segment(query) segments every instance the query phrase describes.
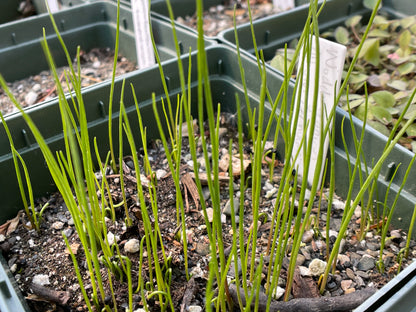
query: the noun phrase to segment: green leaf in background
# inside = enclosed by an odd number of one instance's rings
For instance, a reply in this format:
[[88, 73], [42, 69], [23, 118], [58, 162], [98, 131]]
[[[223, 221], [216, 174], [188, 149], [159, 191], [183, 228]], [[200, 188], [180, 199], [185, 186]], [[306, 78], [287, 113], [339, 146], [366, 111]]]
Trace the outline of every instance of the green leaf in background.
[[386, 109], [392, 116], [395, 115], [399, 115], [400, 110], [398, 108], [394, 107], [386, 107]]
[[376, 15], [373, 22], [373, 25], [377, 25], [377, 29], [378, 28], [382, 30], [386, 30], [389, 26], [389, 20], [384, 16], [380, 15]]
[[370, 106], [371, 113], [373, 114], [373, 117], [382, 123], [386, 125], [390, 124], [393, 118], [392, 117], [392, 116], [387, 109], [381, 106]]
[[[365, 103], [365, 99], [362, 95], [360, 98], [352, 100], [350, 99], [349, 105], [350, 109], [353, 109]], [[348, 105], [346, 104], [341, 108], [343, 109], [347, 111], [348, 111]]]
[[351, 28], [356, 26], [361, 21], [362, 17], [363, 16], [357, 15], [353, 16], [352, 17], [347, 19], [345, 23], [346, 26]]
[[389, 32], [384, 30], [378, 29], [374, 29], [370, 31], [368, 35], [369, 39], [370, 37], [381, 38], [389, 38], [391, 36]]
[[[270, 65], [274, 68], [282, 72], [284, 72], [285, 68], [285, 61], [284, 56], [280, 55], [281, 54], [276, 54], [274, 58], [271, 60]], [[290, 62], [287, 63], [290, 64]]]
[[404, 116], [404, 119], [408, 119], [407, 120], [413, 117], [412, 115], [413, 115], [416, 110], [416, 104], [411, 104], [408, 110]]
[[[354, 116], [358, 118], [363, 121], [365, 117], [365, 105], [361, 105], [357, 107], [354, 113]], [[372, 120], [374, 117], [371, 110], [368, 110], [367, 117], [368, 120]]]
[[395, 99], [392, 93], [388, 91], [386, 91], [383, 90], [383, 91], [372, 92], [371, 96], [375, 101], [377, 104], [385, 108], [394, 106], [395, 104]]
[[368, 76], [362, 73], [352, 73], [350, 77], [349, 83], [350, 82], [352, 84], [357, 84], [365, 82], [367, 80]]
[[415, 34], [416, 34], [416, 23], [409, 28], [412, 33]]
[[385, 125], [378, 121], [370, 120], [368, 120], [367, 123], [369, 125], [374, 128], [374, 129], [378, 131], [386, 136], [388, 136], [390, 135], [390, 131]]
[[386, 55], [391, 53], [398, 48], [397, 47], [396, 45], [386, 44], [381, 46], [380, 46], [379, 50], [381, 54]]
[[416, 67], [415, 63], [403, 63], [405, 64], [401, 64], [397, 69], [398, 73], [399, 71], [400, 76], [406, 75], [410, 73], [415, 71], [415, 67]]
[[335, 33], [334, 33], [336, 41], [341, 44], [346, 45], [349, 43], [349, 33], [347, 29], [344, 27], [340, 26], [335, 29]]
[[[364, 0], [363, 3], [364, 7], [369, 8], [367, 9], [373, 10], [375, 7], [377, 3], [377, 0]], [[380, 5], [378, 8], [379, 9], [382, 7], [381, 2]]]
[[412, 146], [412, 150], [415, 154], [416, 152], [416, 141], [412, 141], [411, 146]]
[[413, 124], [409, 126], [406, 131], [407, 136], [414, 137], [416, 137], [416, 124]]
[[387, 85], [392, 88], [401, 91], [405, 91], [407, 88], [408, 82], [407, 82], [400, 80], [394, 80], [390, 82]]
[[361, 51], [360, 52], [359, 57], [362, 58], [369, 63], [375, 66], [378, 66], [380, 62], [380, 57], [379, 48], [380, 44], [379, 43], [379, 39], [372, 38], [374, 39], [369, 39], [364, 43]]
[[406, 29], [407, 30], [403, 31], [399, 37], [399, 43], [400, 49], [402, 53], [402, 56], [407, 56], [409, 53], [410, 55], [409, 46], [412, 37], [410, 31]]
[[416, 23], [416, 16], [412, 15], [404, 18], [400, 20], [400, 25], [404, 28], [406, 29], [415, 25]]

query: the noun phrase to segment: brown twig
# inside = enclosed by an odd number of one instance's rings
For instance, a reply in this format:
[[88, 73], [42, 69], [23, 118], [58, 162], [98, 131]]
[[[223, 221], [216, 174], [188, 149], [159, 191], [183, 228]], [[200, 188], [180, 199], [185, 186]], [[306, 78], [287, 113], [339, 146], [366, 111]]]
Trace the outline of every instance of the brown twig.
[[[48, 97], [55, 91], [57, 87], [56, 88], [56, 83], [53, 88], [44, 96], [38, 101], [35, 103], [39, 103], [42, 102]], [[59, 82], [62, 82], [62, 80], [64, 76], [65, 71], [64, 70], [59, 78]]]
[[66, 291], [58, 291], [36, 284], [32, 283], [30, 287], [33, 293], [34, 294], [39, 297], [48, 301], [56, 303], [60, 305], [65, 306], [70, 298], [71, 298], [71, 296], [70, 292]]
[[[376, 292], [375, 288], [369, 287], [350, 294], [333, 297], [305, 298], [293, 299], [286, 302], [272, 300], [268, 311], [275, 312], [279, 311], [282, 312], [291, 312], [314, 311], [318, 312], [341, 311], [349, 311], [359, 306], [367, 299]], [[238, 290], [236, 286], [233, 284], [228, 287], [234, 302], [238, 302], [237, 292], [239, 290], [243, 305], [247, 304], [243, 289]], [[258, 311], [267, 311], [267, 302], [268, 298], [264, 293], [260, 293], [258, 300]], [[256, 303], [256, 298], [252, 298], [251, 307], [254, 308]]]

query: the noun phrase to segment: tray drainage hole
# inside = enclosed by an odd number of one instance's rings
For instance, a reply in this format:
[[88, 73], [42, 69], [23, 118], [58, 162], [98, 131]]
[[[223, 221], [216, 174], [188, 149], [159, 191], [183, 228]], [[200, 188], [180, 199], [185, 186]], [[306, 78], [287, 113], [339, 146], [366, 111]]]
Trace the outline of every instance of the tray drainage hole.
[[123, 25], [125, 30], [129, 29], [128, 28], [128, 26], [126, 18], [123, 18]]
[[179, 41], [178, 46], [179, 46], [180, 54], [183, 54], [183, 50], [184, 50], [182, 41]]
[[169, 76], [165, 76], [165, 80], [166, 84], [168, 90], [170, 90], [170, 77]]
[[219, 59], [217, 63], [218, 74], [221, 75], [223, 74], [223, 60], [221, 59]]
[[105, 109], [104, 102], [100, 100], [98, 103], [100, 113], [103, 118], [105, 118], [107, 116], [106, 113]]
[[61, 32], [62, 31], [66, 30], [65, 29], [65, 20], [61, 20], [60, 23]]
[[268, 42], [269, 44], [270, 32], [269, 30], [266, 30], [264, 36], [264, 41], [267, 46]]
[[16, 34], [13, 32], [11, 35], [11, 39], [13, 43], [13, 44], [17, 44]]
[[23, 136], [24, 141], [27, 147], [30, 147], [31, 146], [27, 131], [24, 129], [22, 129], [21, 132]]
[[385, 181], [390, 181], [392, 178], [396, 169], [396, 165], [395, 162], [392, 162], [387, 165], [387, 167], [385, 177]]
[[107, 14], [105, 10], [103, 9], [101, 10], [101, 14], [102, 16], [104, 21], [108, 20], [107, 19]]

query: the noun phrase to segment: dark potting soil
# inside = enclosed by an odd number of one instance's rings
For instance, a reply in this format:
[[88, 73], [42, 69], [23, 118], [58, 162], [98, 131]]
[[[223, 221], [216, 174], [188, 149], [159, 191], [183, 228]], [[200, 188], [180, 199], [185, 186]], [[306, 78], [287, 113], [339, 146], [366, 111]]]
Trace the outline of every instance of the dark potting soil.
[[[236, 5], [236, 24], [239, 25], [250, 21], [248, 8], [246, 0], [242, 1], [234, 1], [230, 0], [220, 5], [209, 7], [204, 13], [204, 23], [203, 27], [205, 35], [210, 36], [215, 36], [223, 30], [234, 27], [233, 19], [234, 15], [234, 5]], [[252, 19], [253, 21], [257, 19], [281, 12], [281, 9], [274, 7], [271, 0], [252, 0], [250, 3], [252, 14]], [[179, 23], [195, 29], [197, 28], [197, 18], [196, 13], [191, 16], [179, 17], [175, 20]]]
[[[71, 259], [62, 237], [62, 232], [68, 237], [71, 249], [75, 253], [87, 292], [91, 295], [91, 285], [86, 267], [84, 252], [74, 227], [72, 218], [59, 194], [54, 194], [37, 200], [37, 208], [49, 201], [49, 207], [45, 210], [39, 233], [31, 229], [24, 213], [19, 213], [17, 217], [0, 227], [0, 247], [22, 292], [33, 311], [87, 311]], [[149, 159], [157, 178], [158, 221], [166, 254], [171, 256], [172, 281], [171, 292], [175, 311], [181, 311], [182, 307], [194, 306], [195, 311], [204, 310], [206, 281], [209, 275], [208, 267], [210, 252], [209, 241], [198, 195], [192, 191], [192, 182], [193, 165], [186, 138], [184, 138], [181, 176], [187, 232], [189, 270], [193, 277], [188, 283], [185, 277], [183, 245], [180, 240], [180, 229], [176, 222], [175, 188], [162, 146], [156, 142], [149, 145]], [[356, 209], [347, 234], [341, 246], [335, 273], [330, 279], [324, 295], [334, 297], [356, 292], [369, 287], [380, 288], [397, 274], [398, 265], [396, 259], [406, 241], [406, 233], [400, 229], [390, 230], [383, 255], [386, 271], [382, 275], [374, 265], [379, 256], [380, 238], [377, 223], [373, 222], [363, 240], [358, 240], [361, 209]], [[143, 264], [139, 262], [140, 253], [128, 248], [132, 240], [142, 238], [144, 234], [142, 218], [136, 194], [137, 189], [133, 163], [130, 157], [125, 157], [122, 165], [127, 196], [128, 211], [134, 225], [126, 228], [124, 206], [117, 208], [115, 222], [106, 218], [107, 233], [118, 243], [121, 253], [128, 256], [132, 263], [133, 290], [137, 288], [138, 274], [141, 265], [146, 284], [149, 270], [146, 251], [143, 255]], [[326, 250], [325, 231], [315, 232], [310, 227], [303, 236], [303, 243], [297, 259], [298, 271], [291, 297], [315, 296], [318, 288], [318, 276], [314, 276], [310, 266], [314, 259], [325, 260]], [[266, 162], [263, 167], [263, 180], [261, 194], [260, 213], [264, 213], [265, 218], [258, 227], [257, 256], [266, 251], [271, 224], [271, 220], [282, 169], [282, 164], [276, 160], [272, 181], [268, 180], [269, 168]], [[232, 241], [228, 183], [221, 186], [222, 227], [225, 251], [228, 257]], [[244, 200], [244, 219], [238, 221], [244, 224], [244, 235], [246, 239], [252, 226], [251, 187], [243, 195], [239, 194], [240, 177], [237, 166], [234, 172], [235, 196]], [[227, 159], [229, 138], [237, 141], [235, 131], [228, 126], [228, 114], [223, 114], [221, 120], [220, 159]], [[336, 197], [331, 212], [330, 246], [338, 234], [345, 205], [340, 199]], [[120, 281], [113, 277], [115, 294], [119, 311], [128, 307], [126, 279]], [[122, 202], [120, 176], [108, 169], [107, 178], [110, 183], [111, 195], [115, 204]], [[277, 300], [281, 300], [286, 282], [289, 248], [285, 255], [279, 282]], [[327, 211], [327, 202], [323, 198], [319, 216], [319, 229], [324, 229]], [[108, 301], [111, 302], [107, 271], [103, 264], [101, 271]], [[409, 259], [403, 259], [402, 268], [406, 267], [416, 256], [415, 245], [413, 241]], [[141, 309], [143, 303], [140, 292], [133, 296], [134, 310]], [[160, 311], [155, 296], [148, 301], [150, 311]], [[228, 177], [225, 160], [221, 165], [220, 178], [227, 181]], [[210, 191], [204, 186], [203, 193], [207, 207], [211, 207]], [[201, 174], [205, 171], [201, 144], [198, 149]], [[245, 142], [244, 157], [249, 165], [250, 142]], [[315, 204], [312, 215], [318, 218], [318, 197], [311, 197]], [[300, 212], [306, 203], [295, 203], [295, 214]], [[264, 257], [263, 273], [267, 274], [268, 258]], [[149, 202], [148, 188], [144, 185], [145, 198]], [[235, 269], [231, 268], [229, 274], [231, 278], [235, 278]], [[163, 264], [163, 255], [159, 252], [159, 263]], [[233, 157], [239, 152], [234, 144]], [[147, 178], [143, 175], [143, 185]], [[209, 219], [211, 212], [207, 209]]]
[[[54, 78], [49, 70], [45, 70], [36, 75], [20, 80], [8, 83], [9, 88], [19, 102], [24, 108], [55, 98], [57, 94]], [[114, 57], [114, 50], [107, 48], [94, 48], [88, 52], [80, 51], [81, 71], [81, 85], [84, 87], [110, 79], [112, 76]], [[120, 54], [117, 61], [116, 76], [117, 76], [136, 70], [136, 65]], [[5, 92], [0, 88], [0, 111], [5, 115], [17, 111], [14, 105]], [[64, 72], [69, 70], [68, 65], [57, 69], [58, 74], [65, 93], [70, 91], [65, 81]], [[76, 70], [76, 64], [74, 61], [74, 67]]]

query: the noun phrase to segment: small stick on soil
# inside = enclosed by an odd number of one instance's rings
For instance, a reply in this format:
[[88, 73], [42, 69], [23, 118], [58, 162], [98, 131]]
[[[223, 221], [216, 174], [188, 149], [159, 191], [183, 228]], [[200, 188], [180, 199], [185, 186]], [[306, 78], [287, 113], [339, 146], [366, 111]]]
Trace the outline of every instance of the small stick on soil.
[[191, 277], [186, 286], [186, 289], [183, 298], [180, 311], [183, 312], [187, 311], [190, 304], [197, 290], [194, 277]]
[[[54, 92], [55, 92], [56, 88], [56, 83], [55, 86], [45, 95], [38, 101], [35, 103], [40, 103], [42, 102]], [[59, 80], [61, 83], [64, 76], [65, 71], [64, 70], [59, 78]]]
[[[294, 299], [286, 302], [282, 301], [273, 301], [271, 302], [269, 311], [273, 312], [274, 311], [288, 312], [315, 311], [325, 312], [334, 311], [349, 311], [359, 306], [367, 299], [376, 292], [377, 289], [369, 287], [350, 294], [334, 297], [304, 298]], [[259, 311], [266, 311], [267, 303], [267, 297], [264, 293], [260, 293], [259, 300]], [[238, 302], [237, 289], [235, 285], [229, 285], [229, 291], [234, 302]], [[246, 304], [246, 300], [243, 289], [240, 289], [240, 294], [244, 305]], [[255, 305], [255, 297], [251, 305], [253, 309]]]
[[70, 298], [70, 292], [66, 291], [58, 291], [36, 284], [32, 283], [30, 287], [33, 293], [34, 294], [39, 297], [49, 301], [52, 302], [56, 303], [60, 305], [65, 306]]

